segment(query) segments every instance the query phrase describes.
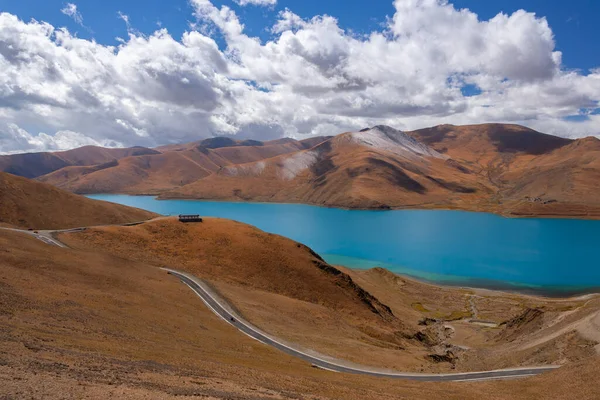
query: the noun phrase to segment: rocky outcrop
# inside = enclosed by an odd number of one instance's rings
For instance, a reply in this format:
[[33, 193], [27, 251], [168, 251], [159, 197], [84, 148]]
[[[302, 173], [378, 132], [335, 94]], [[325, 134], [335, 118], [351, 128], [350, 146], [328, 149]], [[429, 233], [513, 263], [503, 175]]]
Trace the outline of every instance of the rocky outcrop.
[[496, 338], [499, 340], [505, 340], [511, 342], [521, 337], [524, 337], [542, 328], [543, 324], [544, 311], [536, 308], [527, 308], [523, 313], [509, 320], [504, 322], [500, 325], [503, 329]]
[[336, 284], [339, 286], [349, 290], [355, 294], [359, 300], [367, 306], [371, 311], [379, 316], [384, 320], [389, 322], [397, 320], [390, 307], [382, 303], [375, 297], [354, 282], [352, 278], [347, 274], [328, 264], [317, 254], [312, 250], [307, 247], [311, 253], [316, 259], [312, 261], [319, 269], [328, 274], [333, 275], [336, 279]]

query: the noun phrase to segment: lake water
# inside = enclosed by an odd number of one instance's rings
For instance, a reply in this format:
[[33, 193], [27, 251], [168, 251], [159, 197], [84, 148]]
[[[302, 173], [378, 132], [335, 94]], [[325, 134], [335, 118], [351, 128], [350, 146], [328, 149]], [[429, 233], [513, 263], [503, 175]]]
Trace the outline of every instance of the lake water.
[[165, 215], [194, 214], [226, 218], [248, 223], [268, 232], [280, 234], [310, 246], [331, 263], [356, 268], [384, 267], [395, 272], [438, 283], [465, 286], [517, 290], [549, 295], [564, 295], [600, 291], [600, 259], [599, 255], [600, 221], [557, 219], [509, 219], [491, 214], [454, 211], [422, 211], [418, 210], [374, 211], [345, 210], [293, 204], [240, 203], [179, 200], [157, 200], [151, 196], [92, 195], [88, 197], [141, 208]]

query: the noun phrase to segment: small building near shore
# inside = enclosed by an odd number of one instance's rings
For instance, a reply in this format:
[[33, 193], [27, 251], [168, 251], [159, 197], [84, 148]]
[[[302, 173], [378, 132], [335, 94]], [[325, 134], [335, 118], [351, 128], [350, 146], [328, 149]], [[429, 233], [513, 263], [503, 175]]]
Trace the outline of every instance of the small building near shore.
[[185, 215], [181, 214], [180, 216], [179, 214], [179, 221], [182, 222], [186, 223], [191, 222], [201, 222], [203, 221], [201, 217], [198, 215]]

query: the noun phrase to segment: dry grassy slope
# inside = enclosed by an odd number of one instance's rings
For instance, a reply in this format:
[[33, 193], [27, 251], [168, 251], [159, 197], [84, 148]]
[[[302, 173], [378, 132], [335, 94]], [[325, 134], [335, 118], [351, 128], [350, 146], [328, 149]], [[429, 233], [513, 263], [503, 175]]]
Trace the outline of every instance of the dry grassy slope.
[[600, 164], [597, 159], [600, 154], [600, 141], [592, 137], [576, 140], [566, 139], [541, 133], [517, 125], [485, 124], [483, 125], [459, 126], [446, 125], [409, 132], [410, 135], [468, 165], [479, 173], [481, 180], [493, 186], [496, 193], [491, 203], [502, 203], [491, 206], [493, 210], [519, 215], [563, 215], [600, 217], [599, 179], [600, 175]]
[[73, 398], [168, 399], [194, 395], [204, 398], [229, 398], [241, 400], [272, 399], [362, 399], [437, 398], [469, 400], [482, 399], [595, 399], [600, 387], [597, 376], [600, 371], [600, 362], [596, 360], [569, 366], [547, 375], [524, 380], [474, 383], [423, 383], [332, 373], [315, 369], [299, 360], [287, 356], [244, 336], [215, 316], [182, 284], [162, 272], [142, 264], [103, 254], [56, 248], [20, 234], [0, 231], [0, 267], [3, 271], [0, 289], [0, 398]]
[[341, 134], [310, 149], [253, 163], [229, 167], [191, 184], [164, 194], [163, 198], [197, 198], [297, 202], [356, 208], [381, 208], [429, 204], [450, 205], [457, 199], [470, 198], [476, 200], [489, 195], [490, 189], [476, 181], [477, 176], [454, 161], [415, 154], [397, 153], [384, 147], [361, 145], [350, 139], [352, 134]]
[[[600, 335], [590, 335], [588, 330], [596, 322], [582, 322], [599, 313], [599, 301], [586, 306], [579, 300], [557, 301], [493, 292], [481, 292], [451, 288], [441, 288], [401, 278], [381, 269], [362, 272], [329, 267], [307, 248], [283, 237], [262, 232], [245, 224], [219, 219], [207, 219], [202, 224], [182, 224], [173, 219], [164, 219], [133, 227], [108, 227], [92, 229], [85, 232], [63, 234], [60, 238], [71, 247], [112, 254], [138, 262], [183, 269], [209, 280], [249, 320], [261, 328], [281, 338], [334, 357], [361, 364], [400, 370], [441, 372], [464, 370], [492, 369], [578, 361], [595, 355], [594, 347], [600, 340]], [[525, 323], [511, 323], [492, 329], [469, 323], [465, 317], [500, 322], [525, 319]], [[529, 309], [543, 309], [544, 322], [521, 317]], [[455, 361], [436, 363], [429, 355], [446, 355], [450, 350]], [[429, 327], [418, 323], [426, 317], [444, 321]], [[451, 324], [452, 335], [447, 338], [443, 324]]]
[[346, 275], [322, 261], [318, 255], [305, 246], [284, 237], [266, 233], [252, 226], [233, 221], [209, 218], [198, 224], [183, 224], [172, 217], [132, 227], [105, 227], [86, 230], [78, 234], [62, 234], [60, 238], [72, 247], [91, 249], [161, 266], [165, 265], [190, 272], [207, 279], [220, 281], [253, 289], [265, 291], [321, 305], [357, 316], [373, 323], [399, 328], [403, 325], [390, 314], [388, 308], [359, 287]]
[[93, 146], [85, 146], [80, 148], [66, 151], [58, 152], [30, 153], [0, 156], [0, 171], [2, 171], [29, 178], [33, 178], [50, 173], [59, 169], [70, 166], [87, 166], [101, 164], [109, 162], [133, 155], [151, 154], [158, 153], [154, 150], [140, 147], [112, 149]]
[[39, 180], [76, 193], [104, 193], [108, 192], [127, 193], [154, 193], [174, 188], [194, 181], [210, 174], [211, 171], [207, 168], [214, 164], [207, 159], [204, 166], [184, 152], [169, 152], [161, 154], [140, 156], [124, 158], [116, 162], [92, 167], [72, 167], [59, 170], [39, 178]]
[[538, 197], [547, 200], [556, 200], [562, 202], [577, 201], [597, 203], [600, 186], [600, 140], [592, 137], [578, 140], [544, 155], [535, 158], [528, 162], [519, 169], [514, 170], [510, 169], [500, 176], [501, 181], [505, 182], [511, 187], [503, 192], [503, 196], [511, 198]]
[[426, 356], [434, 352], [417, 334], [416, 323], [408, 329], [405, 322], [392, 314], [387, 306], [371, 295], [345, 274], [323, 262], [318, 256], [304, 246], [283, 237], [266, 233], [247, 225], [231, 221], [210, 218], [199, 224], [183, 224], [173, 219], [163, 219], [133, 227], [108, 227], [91, 229], [77, 234], [61, 234], [60, 239], [74, 248], [106, 253], [148, 264], [186, 270], [210, 281], [243, 315], [262, 329], [284, 339], [330, 356], [372, 366], [419, 371], [449, 371], [452, 365], [432, 363]]
[[118, 224], [149, 219], [157, 215], [147, 211], [100, 201], [93, 200], [58, 189], [53, 186], [5, 173], [0, 172], [0, 222], [22, 228], [49, 229], [57, 229], [104, 224]]
[[[117, 193], [152, 194], [164, 192], [190, 183], [209, 175], [227, 165], [250, 162], [296, 151], [305, 147], [306, 143], [293, 140], [280, 143], [249, 141], [237, 141], [227, 138], [213, 138], [198, 142], [181, 145], [172, 145], [160, 147], [161, 153], [123, 158], [116, 161], [90, 166], [66, 167], [40, 177], [39, 180], [76, 193]], [[314, 138], [310, 143], [317, 142], [320, 138]]]
[[406, 133], [422, 142], [458, 160], [462, 160], [472, 163], [477, 166], [483, 167], [500, 154], [520, 156], [528, 155], [533, 156], [546, 154], [574, 142], [571, 140], [541, 133], [519, 125], [501, 124], [481, 124], [464, 126], [442, 125]]

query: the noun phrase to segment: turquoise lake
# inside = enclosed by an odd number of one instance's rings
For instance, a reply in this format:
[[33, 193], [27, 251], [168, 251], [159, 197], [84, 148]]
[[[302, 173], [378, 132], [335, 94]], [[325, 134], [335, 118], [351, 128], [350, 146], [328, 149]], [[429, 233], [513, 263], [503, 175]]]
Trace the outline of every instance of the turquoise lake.
[[87, 197], [133, 206], [166, 215], [189, 214], [227, 218], [251, 224], [265, 231], [282, 235], [310, 246], [330, 263], [356, 268], [384, 267], [392, 271], [435, 283], [486, 288], [514, 290], [540, 294], [560, 296], [600, 291], [600, 264], [599, 257], [600, 221], [561, 219], [509, 219], [491, 214], [454, 211], [404, 210], [392, 211], [371, 211], [345, 210], [293, 204], [240, 203], [179, 200], [158, 200], [149, 196], [105, 195], [91, 195]]

